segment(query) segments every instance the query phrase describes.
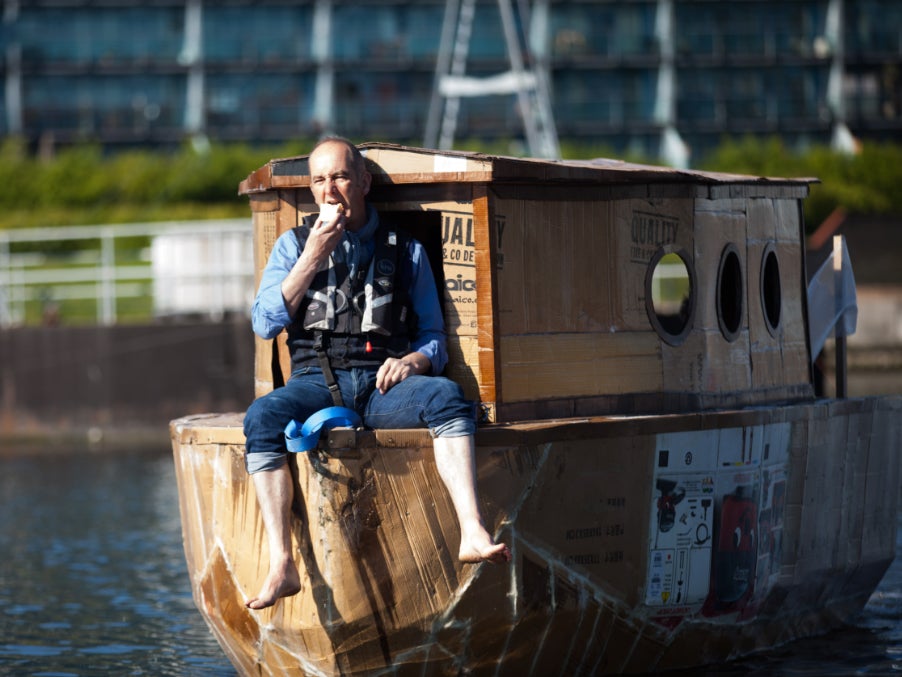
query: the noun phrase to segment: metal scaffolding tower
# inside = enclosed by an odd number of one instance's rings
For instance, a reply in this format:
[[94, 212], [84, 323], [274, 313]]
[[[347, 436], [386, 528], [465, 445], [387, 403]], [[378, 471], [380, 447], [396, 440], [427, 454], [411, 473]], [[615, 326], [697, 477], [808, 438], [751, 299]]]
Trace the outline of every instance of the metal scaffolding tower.
[[[531, 40], [520, 30], [511, 0], [497, 0], [510, 67], [505, 73], [483, 78], [466, 76], [466, 65], [475, 12], [476, 0], [447, 0], [431, 101], [424, 138], [424, 146], [433, 148], [452, 149], [454, 140], [461, 97], [516, 94], [530, 154], [535, 157], [560, 158], [560, 150], [550, 102], [544, 43], [541, 39]], [[536, 0], [531, 8], [529, 0], [519, 0], [518, 5], [520, 25], [528, 27], [531, 36], [547, 36], [548, 0]]]

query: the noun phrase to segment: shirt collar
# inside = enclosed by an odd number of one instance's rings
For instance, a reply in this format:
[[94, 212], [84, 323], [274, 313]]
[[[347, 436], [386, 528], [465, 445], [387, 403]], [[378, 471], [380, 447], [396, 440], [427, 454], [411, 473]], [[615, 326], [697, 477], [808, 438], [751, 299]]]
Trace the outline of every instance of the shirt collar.
[[367, 222], [356, 234], [357, 238], [362, 242], [366, 242], [372, 239], [379, 225], [379, 216], [377, 211], [371, 204], [366, 203]]

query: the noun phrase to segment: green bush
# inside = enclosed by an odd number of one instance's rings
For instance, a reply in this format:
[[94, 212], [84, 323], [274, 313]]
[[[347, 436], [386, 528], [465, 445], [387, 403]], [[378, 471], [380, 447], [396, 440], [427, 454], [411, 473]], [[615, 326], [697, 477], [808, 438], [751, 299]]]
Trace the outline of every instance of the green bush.
[[[308, 151], [313, 141], [302, 139], [274, 147], [254, 147], [242, 144], [214, 144], [205, 149], [186, 144], [174, 151], [132, 150], [106, 154], [96, 145], [67, 147], [50, 160], [30, 156], [24, 141], [7, 137], [0, 146], [0, 228], [242, 216], [248, 214], [246, 199], [237, 195], [238, 182], [270, 159], [300, 154]], [[778, 138], [725, 139], [714, 153], [698, 162], [699, 169], [767, 176], [818, 178], [805, 205], [806, 222], [813, 229], [838, 206], [853, 212], [872, 214], [902, 214], [902, 145], [865, 143], [858, 154], [846, 155], [818, 145], [803, 152], [792, 151]], [[611, 148], [561, 141], [562, 153], [567, 158], [613, 157]], [[488, 144], [476, 139], [461, 142], [460, 148], [500, 154], [514, 154], [510, 141], [500, 140]], [[648, 158], [627, 157], [632, 162], [654, 162]]]
[[806, 223], [810, 231], [815, 228], [836, 208], [841, 207], [851, 212], [866, 214], [902, 214], [902, 195], [897, 188], [902, 182], [902, 146], [864, 142], [857, 154], [849, 155], [821, 146], [815, 146], [803, 153], [791, 152], [777, 137], [762, 141], [752, 137], [739, 140], [727, 140], [700, 165], [702, 169], [777, 177], [815, 178], [820, 181], [812, 185], [810, 196], [804, 203]]
[[97, 145], [82, 145], [65, 148], [50, 160], [31, 157], [21, 139], [7, 138], [0, 147], [0, 228], [232, 217], [249, 214], [246, 199], [237, 195], [239, 181], [272, 158], [301, 153], [310, 142], [295, 142], [282, 147], [256, 148], [245, 145], [214, 145], [206, 149], [197, 149], [187, 144], [175, 151], [131, 150], [106, 154]]

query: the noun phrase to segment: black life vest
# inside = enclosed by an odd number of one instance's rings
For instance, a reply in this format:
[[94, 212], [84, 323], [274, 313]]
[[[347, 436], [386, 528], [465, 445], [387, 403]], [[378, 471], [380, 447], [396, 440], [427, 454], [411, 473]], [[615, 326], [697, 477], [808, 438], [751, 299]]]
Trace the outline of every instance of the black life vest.
[[[409, 291], [412, 278], [412, 253], [414, 240], [408, 235], [380, 224], [374, 235], [374, 253], [368, 266], [362, 267], [352, 280], [347, 264], [330, 257], [328, 267], [317, 272], [288, 329], [288, 343], [293, 369], [318, 363], [314, 347], [319, 334], [331, 366], [338, 369], [381, 365], [389, 357], [401, 357], [409, 352], [411, 339], [416, 333], [416, 319], [410, 300]], [[293, 230], [302, 250], [310, 231], [310, 222], [306, 221]]]

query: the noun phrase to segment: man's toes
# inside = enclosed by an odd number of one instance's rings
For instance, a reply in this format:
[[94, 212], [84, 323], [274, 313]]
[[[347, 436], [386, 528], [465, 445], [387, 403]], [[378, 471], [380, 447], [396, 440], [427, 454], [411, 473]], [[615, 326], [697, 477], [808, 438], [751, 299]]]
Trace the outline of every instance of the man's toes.
[[493, 563], [505, 563], [510, 562], [512, 558], [510, 550], [506, 545], [502, 543], [495, 547], [485, 554], [485, 559]]

